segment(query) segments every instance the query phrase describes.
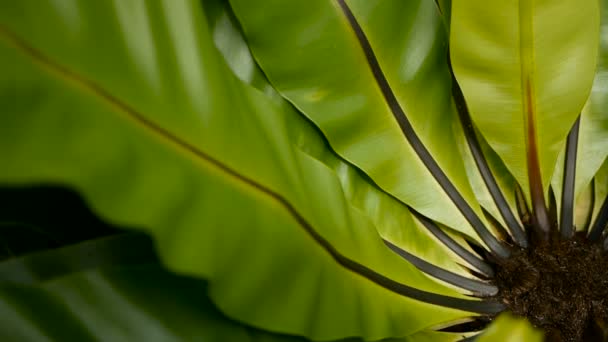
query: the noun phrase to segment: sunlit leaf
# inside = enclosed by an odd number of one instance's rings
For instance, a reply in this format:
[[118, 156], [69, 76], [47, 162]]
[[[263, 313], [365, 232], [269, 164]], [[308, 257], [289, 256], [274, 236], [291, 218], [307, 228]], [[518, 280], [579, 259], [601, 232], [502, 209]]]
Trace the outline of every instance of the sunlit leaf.
[[[7, 112], [0, 127], [0, 153], [4, 167], [0, 172], [0, 180], [19, 184], [44, 181], [67, 183], [82, 192], [96, 212], [108, 220], [144, 230], [154, 237], [162, 260], [172, 271], [208, 279], [210, 296], [219, 307], [230, 316], [259, 327], [325, 340], [357, 335], [370, 339], [409, 335], [417, 331], [472, 314], [428, 304], [403, 297], [407, 295], [473, 311], [493, 311], [501, 307], [465, 298], [459, 293], [436, 283], [385, 247], [372, 220], [353, 207], [345, 195], [337, 173], [303, 151], [299, 144], [314, 128], [292, 108], [248, 86], [233, 76], [217, 49], [201, 8], [193, 2], [70, 2], [74, 6], [58, 7], [54, 3], [25, 1], [7, 6], [0, 11], [1, 63], [0, 104]], [[460, 298], [451, 303], [429, 292]], [[128, 20], [126, 13], [137, 12], [136, 19]]]
[[[370, 50], [361, 45], [338, 1], [295, 1], [286, 6], [280, 1], [271, 0], [259, 2], [235, 0], [231, 3], [242, 26], [254, 55], [275, 88], [320, 127], [334, 149], [345, 159], [359, 167], [382, 188], [423, 214], [477, 239], [477, 235], [446, 192], [459, 196], [481, 217], [460, 158], [452, 131], [452, 110], [450, 74], [446, 63], [447, 39], [439, 10], [432, 1], [349, 1], [348, 6], [369, 40]], [[429, 171], [429, 163], [436, 163], [446, 173], [453, 190], [447, 191]], [[421, 141], [433, 157], [424, 159], [411, 145], [421, 146], [410, 139]], [[404, 132], [398, 122], [407, 116], [416, 137]], [[368, 60], [371, 50], [383, 75], [371, 67]], [[266, 24], [270, 17], [282, 28], [278, 30]]]
[[455, 75], [462, 88], [474, 121], [488, 142], [501, 158], [522, 187], [529, 200], [531, 195], [542, 184], [546, 194], [558, 155], [564, 144], [566, 136], [575, 119], [580, 113], [590, 93], [596, 66], [599, 19], [598, 1], [584, 1], [564, 0], [547, 2], [529, 1], [506, 1], [489, 5], [485, 2], [476, 0], [459, 0], [452, 3], [450, 52]]

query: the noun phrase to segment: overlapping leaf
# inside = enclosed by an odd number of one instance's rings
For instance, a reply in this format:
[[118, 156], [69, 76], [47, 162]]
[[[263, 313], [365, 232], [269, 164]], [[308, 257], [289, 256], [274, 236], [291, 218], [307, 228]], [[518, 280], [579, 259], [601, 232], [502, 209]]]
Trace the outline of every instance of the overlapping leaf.
[[[417, 136], [452, 183], [477, 214], [481, 216], [466, 177], [452, 131], [452, 109], [450, 76], [446, 61], [447, 41], [441, 17], [435, 4], [429, 1], [349, 1], [348, 5], [371, 44], [370, 49], [363, 47], [342, 9], [339, 1], [295, 1], [286, 6], [280, 1], [251, 2], [236, 0], [231, 2], [253, 52], [261, 66], [275, 88], [320, 127], [334, 149], [347, 160], [358, 166], [382, 188], [423, 214], [477, 239], [477, 235], [431, 172], [418, 154], [400, 128], [398, 121], [406, 116]], [[378, 70], [371, 70], [368, 59], [371, 50], [388, 84], [379, 85]], [[282, 29], [278, 30], [267, 24], [269, 20]], [[396, 98], [388, 101], [386, 92], [390, 92]], [[396, 112], [397, 105], [405, 112], [405, 116]]]
[[[131, 234], [126, 237], [107, 238], [66, 247], [0, 263], [0, 313], [4, 319], [0, 329], [0, 339], [10, 341], [104, 340], [119, 341], [177, 341], [190, 340], [256, 342], [304, 342], [309, 340], [304, 338], [271, 333], [233, 321], [217, 310], [206, 295], [207, 284], [199, 279], [177, 276], [165, 270], [155, 262], [152, 245], [145, 237]], [[385, 342], [432, 341], [456, 341], [463, 335], [423, 331], [405, 338], [385, 340]], [[125, 249], [124, 243], [136, 243], [141, 257], [133, 264], [128, 264], [126, 258], [120, 266], [110, 266], [116, 257], [110, 255], [112, 251], [122, 253]], [[85, 250], [95, 262], [84, 268], [75, 259], [86, 257]], [[65, 265], [63, 269], [47, 269], [48, 264]], [[339, 342], [357, 342], [362, 340], [352, 338]], [[29, 279], [23, 279], [22, 274], [32, 275]]]
[[[385, 239], [414, 255], [436, 265], [471, 278], [470, 272], [464, 270], [457, 263], [468, 263], [460, 258], [440, 243], [436, 243], [429, 235], [428, 231], [413, 222], [410, 211], [397, 200], [386, 194], [373, 185], [365, 175], [355, 168], [335, 155], [328, 146], [324, 138], [320, 137], [318, 131], [311, 128], [307, 134], [300, 135], [298, 145], [302, 151], [323, 163], [335, 171], [339, 178], [346, 197], [349, 203], [360, 210], [373, 221], [381, 236]], [[219, 1], [206, 1], [204, 5], [209, 18], [216, 44], [233, 71], [240, 79], [254, 86], [275, 99], [279, 96], [265, 79], [262, 72], [257, 66], [239, 29], [238, 24], [226, 4]]]
[[[211, 298], [230, 316], [268, 329], [326, 340], [356, 335], [371, 339], [408, 335], [421, 329], [470, 314], [409, 300], [395, 292], [421, 289], [459, 297], [457, 293], [435, 283], [385, 248], [372, 222], [346, 201], [337, 173], [302, 151], [297, 142], [308, 137], [311, 127], [294, 110], [244, 85], [232, 76], [215, 49], [201, 9], [192, 2], [98, 2], [68, 1], [59, 6], [52, 2], [22, 2], [4, 6], [0, 12], [1, 51], [0, 104], [5, 112], [0, 127], [1, 181], [17, 183], [47, 181], [67, 183], [78, 188], [106, 219], [142, 228], [155, 237], [163, 261], [176, 272], [209, 278]], [[390, 288], [384, 279], [413, 287]]]
[[[493, 235], [489, 241], [479, 230], [488, 226], [479, 204], [502, 223], [500, 214], [482, 183], [466, 145], [453, 106], [451, 82], [446, 57], [451, 1], [293, 1], [289, 7], [278, 1], [230, 1], [247, 36], [246, 44], [229, 9], [219, 1], [194, 2], [142, 1], [87, 2], [29, 1], [0, 5], [0, 155], [2, 183], [58, 182], [76, 187], [105, 219], [140, 228], [154, 237], [163, 262], [174, 272], [208, 279], [210, 285], [168, 274], [157, 266], [97, 270], [85, 258], [71, 275], [60, 275], [63, 265], [46, 270], [53, 280], [19, 271], [44, 271], [44, 258], [10, 260], [5, 270], [30, 285], [0, 285], [0, 309], [12, 317], [6, 336], [19, 332], [23, 338], [60, 338], [70, 329], [85, 338], [176, 340], [187, 336], [258, 341], [304, 341], [250, 329], [224, 319], [206, 301], [206, 291], [221, 310], [245, 323], [273, 331], [326, 340], [355, 336], [371, 339], [409, 335], [400, 340], [456, 340], [459, 336], [425, 330], [472, 314], [452, 308], [494, 313], [503, 306], [466, 299], [461, 293], [436, 283], [386, 248], [385, 240], [444, 269], [472, 278], [457, 259], [423, 228], [412, 213], [419, 212], [473, 239], [501, 247]], [[491, 168], [512, 210], [515, 178], [529, 194], [531, 140], [539, 157], [539, 179], [546, 186], [569, 126], [586, 100], [594, 62], [594, 26], [593, 3], [587, 1], [566, 27], [554, 32], [547, 28], [575, 5], [570, 0], [528, 7], [501, 4], [509, 15], [519, 17], [520, 30], [496, 29], [502, 36], [519, 37], [518, 44], [492, 45], [467, 17], [479, 1], [454, 1], [457, 38], [452, 56]], [[585, 167], [577, 177], [576, 195], [581, 193], [606, 158], [601, 146], [590, 143], [605, 136], [602, 67], [583, 113], [580, 161]], [[481, 339], [504, 337], [503, 328], [520, 325], [501, 318]], [[505, 107], [508, 124], [497, 135], [492, 121], [498, 105]], [[175, 300], [155, 300], [163, 290], [190, 288]], [[494, 78], [479, 80], [478, 65], [493, 69]], [[283, 100], [282, 95], [303, 112], [327, 137]], [[466, 51], [460, 39], [475, 41], [479, 50]], [[271, 85], [248, 53], [251, 46]], [[521, 337], [538, 338], [526, 328], [520, 328]], [[547, 71], [558, 65], [566, 71], [555, 76]], [[413, 297], [453, 308], [433, 306], [406, 297]], [[556, 35], [541, 41], [535, 37], [549, 32]], [[561, 30], [576, 32], [572, 37], [560, 37]], [[199, 298], [193, 307], [186, 306], [187, 298]], [[517, 55], [492, 55], [504, 49]], [[601, 174], [595, 181], [607, 191]], [[143, 291], [142, 284], [158, 285]], [[558, 169], [553, 180], [562, 180]]]

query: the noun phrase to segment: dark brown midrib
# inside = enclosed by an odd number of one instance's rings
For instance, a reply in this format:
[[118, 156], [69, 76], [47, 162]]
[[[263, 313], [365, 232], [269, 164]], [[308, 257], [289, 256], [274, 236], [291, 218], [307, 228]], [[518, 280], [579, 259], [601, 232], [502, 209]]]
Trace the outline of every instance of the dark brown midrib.
[[455, 78], [452, 78], [453, 90], [453, 94], [456, 104], [460, 120], [469, 149], [481, 176], [495, 204], [506, 224], [515, 242], [522, 248], [528, 248], [528, 243], [526, 233], [509, 206], [492, 173], [478, 141], [468, 109], [462, 91]]
[[476, 297], [488, 297], [495, 296], [498, 292], [498, 288], [494, 285], [480, 280], [469, 278], [442, 268], [431, 263], [408, 252], [387, 240], [383, 239], [384, 243], [394, 252], [398, 255], [411, 263], [423, 272], [437, 279], [441, 280], [458, 287], [472, 292]]
[[485, 301], [469, 300], [442, 295], [421, 290], [402, 284], [384, 276], [340, 254], [331, 243], [321, 236], [303, 216], [280, 194], [241, 174], [187, 142], [180, 139], [167, 130], [159, 126], [100, 86], [53, 61], [41, 52], [31, 46], [24, 40], [5, 27], [0, 25], [0, 38], [34, 61], [49, 72], [58, 76], [62, 79], [73, 82], [79, 85], [107, 103], [137, 123], [142, 129], [163, 140], [169, 142], [176, 147], [187, 152], [198, 159], [211, 165], [227, 175], [247, 185], [271, 198], [280, 204], [309, 236], [328, 253], [341, 266], [394, 293], [410, 298], [431, 304], [472, 312], [484, 314], [494, 314], [504, 310], [504, 305], [494, 301]]
[[[603, 202], [601, 206], [600, 210], [590, 231], [588, 237], [590, 241], [597, 242], [602, 236], [608, 225], [608, 197], [606, 197]], [[606, 238], [608, 242], [608, 235]]]
[[480, 273], [489, 278], [494, 277], [494, 271], [492, 267], [482, 259], [477, 256], [462, 246], [447, 234], [431, 220], [417, 212], [411, 207], [410, 211], [415, 218], [434, 236], [449, 249], [476, 269]]
[[562, 237], [567, 238], [571, 238], [574, 233], [574, 197], [575, 189], [576, 167], [577, 153], [580, 122], [580, 115], [576, 120], [567, 137], [566, 149], [564, 166], [563, 183], [563, 187], [561, 203], [560, 230]]

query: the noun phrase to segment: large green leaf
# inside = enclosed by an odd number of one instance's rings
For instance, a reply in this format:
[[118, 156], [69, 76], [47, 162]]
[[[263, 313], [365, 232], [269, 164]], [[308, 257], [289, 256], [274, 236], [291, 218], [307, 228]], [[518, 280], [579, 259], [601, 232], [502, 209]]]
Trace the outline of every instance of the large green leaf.
[[[291, 336], [274, 334], [248, 326], [229, 319], [217, 310], [206, 295], [207, 284], [199, 279], [176, 276], [157, 265], [150, 240], [140, 234], [124, 234], [37, 253], [0, 263], [0, 313], [4, 319], [0, 329], [0, 339], [9, 341], [45, 341], [86, 340], [123, 341], [145, 340], [150, 341], [180, 341], [187, 340], [255, 342], [304, 342], [308, 339]], [[430, 341], [456, 341], [462, 335], [429, 331], [422, 331], [408, 337], [388, 340], [384, 342]], [[340, 342], [357, 342], [361, 339], [347, 339]], [[133, 249], [125, 254], [130, 244]]]
[[[348, 161], [358, 166], [382, 188], [423, 214], [477, 239], [477, 235], [447, 193], [456, 196], [473, 208], [470, 214], [481, 216], [468, 182], [452, 131], [452, 107], [450, 75], [446, 61], [447, 39], [441, 17], [436, 4], [431, 1], [349, 1], [348, 5], [369, 41], [370, 47], [363, 47], [339, 1], [293, 1], [286, 7], [282, 1], [270, 0], [259, 2], [232, 0], [231, 4], [242, 26], [253, 53], [271, 82], [280, 93], [319, 126], [335, 150]], [[429, 170], [429, 165], [435, 163], [447, 174], [447, 180], [441, 184]], [[415, 134], [404, 134], [400, 125], [406, 117]], [[372, 50], [380, 68], [369, 67], [369, 54]], [[423, 159], [411, 144], [430, 153]], [[448, 190], [444, 186], [447, 181], [453, 187]], [[269, 26], [269, 17], [274, 24]]]
[[[207, 286], [200, 281], [175, 276], [155, 265], [123, 268], [92, 270], [65, 276], [41, 284], [28, 286], [7, 284], [0, 285], [0, 312], [5, 319], [0, 327], [0, 338], [7, 341], [64, 341], [77, 339], [84, 340], [129, 341], [142, 340], [150, 342], [196, 340], [215, 342], [227, 341], [250, 342], [304, 342], [310, 340], [299, 337], [275, 334], [244, 325], [229, 319], [215, 308], [202, 290]], [[384, 340], [382, 342], [419, 342], [430, 341], [457, 342], [463, 335], [428, 331], [421, 331], [407, 337]], [[362, 340], [352, 338], [339, 342], [357, 342]]]
[[284, 101], [268, 81], [266, 77], [254, 60], [244, 37], [241, 29], [232, 11], [228, 2], [223, 0], [207, 0], [201, 1], [208, 23], [213, 40], [216, 46], [235, 75], [244, 82], [256, 88], [265, 93], [268, 97], [276, 100], [280, 103]]
[[[157, 264], [150, 241], [140, 234], [124, 234], [37, 253], [0, 263], [0, 312], [9, 319], [0, 328], [0, 335], [3, 339], [44, 341], [69, 339], [127, 341], [133, 340], [164, 341], [199, 339], [207, 341], [250, 341], [303, 342], [309, 340], [293, 336], [273, 334], [230, 320], [217, 310], [205, 295], [207, 284], [200, 280], [177, 276], [164, 270]], [[420, 331], [408, 337], [384, 340], [384, 342], [432, 341], [455, 341], [467, 335], [429, 331]], [[135, 247], [132, 252], [125, 254], [127, 244]], [[356, 342], [361, 340], [353, 338], [339, 341], [344, 342]]]
[[[416, 289], [459, 297], [457, 293], [430, 280], [386, 248], [371, 220], [346, 201], [337, 173], [302, 151], [297, 142], [309, 140], [310, 124], [289, 107], [238, 81], [216, 51], [202, 9], [193, 2], [101, 2], [69, 1], [60, 6], [53, 2], [25, 1], [3, 6], [0, 15], [0, 105], [4, 111], [0, 128], [1, 182], [17, 183], [48, 181], [67, 183], [79, 189], [99, 214], [112, 221], [143, 229], [155, 237], [162, 260], [175, 272], [208, 278], [210, 295], [223, 312], [248, 323], [276, 331], [325, 339], [360, 336], [370, 339], [404, 335], [471, 314], [430, 305], [406, 298], [402, 294], [429, 296]], [[471, 310], [494, 311], [498, 306], [472, 304]]]
[[[383, 239], [413, 256], [465, 278], [477, 278], [469, 271], [460, 265], [466, 265], [481, 272], [476, 263], [470, 264], [470, 260], [465, 260], [441, 243], [424, 226], [415, 223], [409, 210], [401, 202], [386, 194], [369, 181], [368, 177], [348, 163], [335, 156], [324, 139], [319, 137], [318, 131], [311, 128], [309, 133], [301, 135], [298, 145], [303, 151], [333, 169], [340, 179], [347, 201], [372, 220]], [[256, 65], [235, 19], [231, 14], [230, 7], [220, 1], [205, 1], [204, 5], [213, 31], [213, 36], [217, 46], [235, 74], [241, 79], [273, 97], [278, 96]], [[472, 284], [475, 288], [480, 289], [478, 285]]]
[[20, 257], [11, 258], [0, 263], [0, 283], [5, 282], [23, 284], [33, 284], [62, 276], [66, 274], [97, 268], [101, 266], [108, 267], [122, 267], [146, 263], [157, 262], [157, 258], [153, 250], [152, 245], [148, 237], [140, 233], [123, 233], [108, 237], [91, 240], [59, 248], [39, 251]]
[[[370, 182], [366, 175], [334, 154], [329, 147], [325, 139], [319, 136], [319, 132], [311, 127], [306, 134], [301, 135], [298, 145], [304, 152], [323, 163], [335, 171], [339, 178], [348, 201], [373, 221], [381, 236], [392, 243], [414, 255], [431, 263], [467, 277], [472, 277], [471, 273], [456, 263], [468, 264], [432, 237], [428, 230], [413, 222], [411, 214], [407, 207], [397, 200], [383, 192]], [[261, 71], [257, 66], [239, 29], [238, 24], [231, 14], [229, 7], [220, 1], [205, 1], [204, 5], [209, 18], [216, 44], [233, 71], [239, 78], [273, 97], [278, 96]]]
[[452, 3], [450, 51], [455, 75], [462, 88], [474, 121], [490, 145], [498, 154], [523, 188], [527, 198], [545, 196], [559, 152], [563, 147], [567, 133], [581, 111], [590, 92], [595, 72], [598, 42], [599, 14], [598, 1], [561, 0], [557, 1], [503, 1], [490, 4], [477, 0], [459, 0]]
[[[191, 279], [177, 277], [156, 266], [140, 266], [127, 268], [93, 270], [66, 276], [35, 286], [11, 285], [0, 285], [0, 313], [4, 319], [0, 329], [0, 339], [7, 341], [67, 341], [76, 339], [84, 341], [92, 340], [113, 341], [176, 341], [197, 340], [213, 342], [231, 341], [246, 342], [304, 342], [310, 340], [299, 337], [275, 334], [244, 325], [229, 319], [217, 310], [205, 295], [205, 283]], [[456, 342], [462, 337], [456, 334], [422, 331], [408, 337], [382, 341], [387, 342], [418, 342], [429, 341]], [[346, 339], [339, 342], [357, 342], [361, 339]]]

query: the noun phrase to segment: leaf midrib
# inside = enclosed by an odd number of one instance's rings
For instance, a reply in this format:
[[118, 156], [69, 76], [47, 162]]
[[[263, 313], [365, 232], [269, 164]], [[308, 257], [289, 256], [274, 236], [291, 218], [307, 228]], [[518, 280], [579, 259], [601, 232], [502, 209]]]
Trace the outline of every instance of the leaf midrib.
[[519, 0], [519, 24], [521, 89], [524, 130], [526, 149], [526, 158], [529, 188], [533, 211], [535, 227], [543, 234], [547, 234], [550, 229], [550, 223], [546, 207], [542, 178], [538, 145], [536, 96], [535, 79], [534, 30], [533, 32], [533, 1], [525, 0]]

